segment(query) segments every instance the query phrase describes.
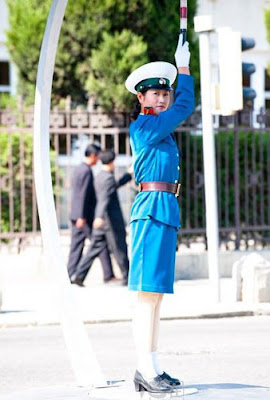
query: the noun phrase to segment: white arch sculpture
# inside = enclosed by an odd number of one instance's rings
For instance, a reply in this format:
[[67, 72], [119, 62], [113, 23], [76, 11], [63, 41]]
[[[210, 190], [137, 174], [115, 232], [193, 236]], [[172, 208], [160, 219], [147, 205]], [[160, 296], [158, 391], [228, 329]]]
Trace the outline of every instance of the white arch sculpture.
[[34, 160], [35, 180], [38, 208], [47, 267], [48, 271], [54, 282], [54, 299], [59, 312], [60, 319], [64, 337], [72, 367], [78, 384], [83, 386], [100, 385], [105, 386], [106, 382], [91, 345], [81, 318], [76, 307], [66, 268], [61, 252], [60, 239], [57, 222], [52, 186], [49, 150], [49, 127], [52, 81], [56, 54], [60, 32], [68, 0], [53, 0], [47, 22], [42, 44], [38, 68], [35, 98], [34, 121]]

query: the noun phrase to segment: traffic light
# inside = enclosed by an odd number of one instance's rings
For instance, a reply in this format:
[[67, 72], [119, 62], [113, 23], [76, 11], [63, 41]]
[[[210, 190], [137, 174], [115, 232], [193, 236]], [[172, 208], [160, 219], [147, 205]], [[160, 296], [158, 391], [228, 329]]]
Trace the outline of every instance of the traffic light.
[[[256, 96], [256, 91], [250, 87], [250, 78], [251, 74], [255, 72], [256, 70], [255, 64], [243, 62], [242, 64], [243, 86], [243, 97], [244, 101], [253, 101]], [[245, 51], [251, 49], [255, 47], [255, 40], [251, 38], [242, 38], [241, 41], [241, 45], [242, 51]]]
[[219, 83], [215, 87], [215, 96], [213, 113], [224, 115], [229, 115], [233, 114], [237, 111], [243, 109], [244, 103], [253, 101], [256, 96], [255, 90], [250, 87], [250, 75], [256, 71], [255, 64], [242, 62], [242, 52], [250, 49], [254, 47], [255, 43], [254, 39], [246, 38], [241, 38], [241, 33], [233, 31], [230, 27], [225, 27], [217, 29], [218, 37], [218, 61]]
[[241, 36], [240, 32], [235, 32], [229, 27], [222, 27], [217, 30], [218, 36], [218, 60], [219, 82], [217, 86], [216, 107], [215, 107], [219, 114], [224, 115], [230, 115], [243, 108], [242, 78], [241, 55]]

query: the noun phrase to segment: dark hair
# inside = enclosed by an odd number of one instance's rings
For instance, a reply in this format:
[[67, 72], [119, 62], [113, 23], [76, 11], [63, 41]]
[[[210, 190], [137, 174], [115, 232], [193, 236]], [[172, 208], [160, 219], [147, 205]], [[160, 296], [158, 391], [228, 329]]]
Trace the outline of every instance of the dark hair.
[[135, 106], [130, 115], [131, 120], [135, 121], [139, 115], [141, 111], [141, 105], [139, 101], [138, 100], [137, 98], [137, 102]]
[[103, 165], [104, 164], [108, 164], [115, 160], [115, 154], [113, 150], [107, 149], [108, 150], [101, 151], [99, 154], [99, 158]]
[[91, 155], [92, 154], [96, 155], [100, 153], [101, 148], [99, 144], [100, 143], [95, 142], [95, 143], [90, 144], [86, 147], [85, 152], [85, 156], [87, 157]]

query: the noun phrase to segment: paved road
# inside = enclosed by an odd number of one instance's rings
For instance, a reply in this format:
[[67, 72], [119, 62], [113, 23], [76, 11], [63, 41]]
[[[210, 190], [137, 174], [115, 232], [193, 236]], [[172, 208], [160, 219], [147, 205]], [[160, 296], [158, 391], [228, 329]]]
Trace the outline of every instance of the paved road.
[[[210, 384], [222, 388], [224, 384], [241, 385], [270, 386], [270, 316], [222, 319], [183, 320], [179, 321], [162, 321], [160, 347], [160, 359], [166, 370], [184, 380], [185, 384], [197, 386]], [[59, 326], [33, 328], [8, 328], [0, 331], [0, 395], [30, 388], [59, 385], [75, 384]], [[129, 323], [114, 323], [110, 324], [87, 325], [87, 329], [107, 379], [131, 379], [134, 373], [135, 359], [132, 337], [131, 327]]]

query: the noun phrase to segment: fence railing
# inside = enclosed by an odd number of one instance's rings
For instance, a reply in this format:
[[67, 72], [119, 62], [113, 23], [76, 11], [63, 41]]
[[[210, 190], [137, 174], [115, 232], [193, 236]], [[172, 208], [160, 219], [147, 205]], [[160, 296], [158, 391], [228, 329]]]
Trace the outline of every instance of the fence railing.
[[[267, 245], [270, 239], [270, 114], [262, 109], [258, 114], [247, 110], [234, 116], [215, 118], [215, 128], [220, 240], [226, 248], [244, 248]], [[53, 109], [50, 118], [50, 139], [52, 175], [57, 216], [60, 229], [67, 229], [69, 225], [68, 217], [70, 206], [72, 173], [75, 166], [80, 162], [85, 147], [90, 140], [99, 140], [104, 148], [113, 148], [117, 155], [116, 175], [120, 175], [131, 164], [131, 156], [129, 138], [130, 115], [123, 113], [115, 113], [108, 115], [90, 105], [87, 110], [80, 107], [73, 110], [68, 102], [65, 110]], [[33, 154], [32, 150], [33, 114], [32, 110], [16, 112], [9, 110], [0, 110], [0, 240], [17, 238], [21, 240], [39, 231], [39, 226], [33, 176]], [[188, 245], [195, 241], [200, 241], [206, 246], [204, 183], [201, 119], [200, 112], [195, 112], [175, 133], [182, 155], [180, 174], [182, 186], [180, 199], [182, 229], [179, 234], [179, 240]], [[136, 192], [136, 186], [133, 182], [119, 191], [120, 198], [125, 217], [128, 223], [130, 207]]]

